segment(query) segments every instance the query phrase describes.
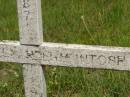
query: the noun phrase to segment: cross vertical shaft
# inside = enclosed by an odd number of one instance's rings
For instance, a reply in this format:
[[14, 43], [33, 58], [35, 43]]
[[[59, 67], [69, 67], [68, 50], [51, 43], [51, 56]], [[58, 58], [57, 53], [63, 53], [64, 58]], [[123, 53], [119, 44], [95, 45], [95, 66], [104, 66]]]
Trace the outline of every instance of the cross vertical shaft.
[[[39, 46], [41, 45], [43, 40], [42, 27], [42, 23], [41, 6], [41, 0], [17, 0], [18, 11], [19, 19], [20, 38], [20, 40], [21, 45], [28, 45], [35, 46]], [[23, 74], [24, 78], [25, 96], [28, 97], [46, 97], [46, 85], [43, 70], [41, 65], [39, 64], [23, 64]]]
[[42, 22], [41, 7], [41, 0], [17, 0], [18, 9], [19, 21], [20, 36], [20, 40], [21, 44], [28, 45], [41, 45], [43, 41], [42, 26]]

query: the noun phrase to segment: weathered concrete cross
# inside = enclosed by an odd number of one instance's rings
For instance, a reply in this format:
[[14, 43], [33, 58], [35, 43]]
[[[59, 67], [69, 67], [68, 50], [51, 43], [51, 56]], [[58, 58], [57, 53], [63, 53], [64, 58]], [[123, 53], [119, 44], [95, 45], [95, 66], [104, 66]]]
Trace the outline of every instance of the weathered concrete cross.
[[94, 46], [70, 44], [66, 44], [50, 43], [43, 42], [42, 28], [41, 5], [41, 0], [17, 0], [18, 8], [19, 21], [20, 35], [20, 42], [14, 41], [6, 41], [0, 42], [0, 61], [22, 63], [23, 65], [23, 70], [25, 89], [25, 93], [26, 97], [47, 97], [46, 92], [46, 86], [45, 79], [43, 73], [42, 65], [46, 64], [50, 65], [59, 66], [78, 67], [97, 68], [105, 69], [126, 70], [130, 70], [130, 48], [114, 47]]

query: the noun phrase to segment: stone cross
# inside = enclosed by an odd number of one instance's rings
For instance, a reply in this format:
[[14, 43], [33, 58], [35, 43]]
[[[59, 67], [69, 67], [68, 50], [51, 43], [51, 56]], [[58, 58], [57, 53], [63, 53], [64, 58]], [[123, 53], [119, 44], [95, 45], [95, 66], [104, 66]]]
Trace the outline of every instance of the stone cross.
[[46, 85], [45, 81], [44, 72], [42, 66], [47, 65], [59, 66], [76, 67], [93, 68], [104, 69], [125, 70], [130, 70], [130, 48], [124, 47], [119, 47], [95, 46], [85, 45], [69, 44], [53, 43], [43, 42], [42, 18], [41, 11], [41, 0], [17, 0], [18, 10], [19, 21], [20, 37], [20, 42], [16, 41], [1, 41], [0, 44], [0, 61], [7, 62], [12, 62], [19, 63], [23, 64], [23, 74], [24, 78], [25, 94], [26, 97], [47, 97], [46, 90]]

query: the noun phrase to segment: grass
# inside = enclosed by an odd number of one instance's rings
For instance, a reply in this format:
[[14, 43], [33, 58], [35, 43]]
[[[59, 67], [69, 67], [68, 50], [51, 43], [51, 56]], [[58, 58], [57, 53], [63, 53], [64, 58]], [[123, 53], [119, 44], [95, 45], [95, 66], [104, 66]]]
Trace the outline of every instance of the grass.
[[[55, 42], [70, 43], [85, 44], [98, 45], [117, 46], [130, 47], [130, 0], [42, 0], [42, 6], [44, 25], [44, 41]], [[130, 97], [130, 72], [126, 71], [99, 70], [94, 69], [80, 68], [76, 68], [56, 67], [46, 66], [45, 70], [46, 72], [45, 74], [47, 86], [48, 97]], [[0, 63], [0, 97], [24, 97], [24, 91], [22, 73], [22, 66], [17, 64], [9, 63]], [[18, 20], [17, 15], [16, 4], [16, 0], [0, 0], [0, 40], [18, 40], [19, 38]]]

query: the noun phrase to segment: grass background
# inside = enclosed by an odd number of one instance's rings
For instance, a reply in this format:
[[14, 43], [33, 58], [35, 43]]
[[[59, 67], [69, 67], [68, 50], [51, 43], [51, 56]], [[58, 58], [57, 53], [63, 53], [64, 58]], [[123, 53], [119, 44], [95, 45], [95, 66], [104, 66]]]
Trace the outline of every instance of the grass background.
[[[130, 0], [42, 0], [42, 8], [44, 32], [44, 41], [64, 43], [70, 43], [98, 45], [117, 46], [130, 47]], [[46, 72], [45, 74], [47, 86], [48, 97], [130, 97], [130, 72], [126, 71], [99, 70], [94, 69], [78, 68], [56, 67], [46, 66], [45, 70]], [[22, 66], [17, 64], [11, 63], [4, 63], [0, 62], [0, 97], [24, 97], [24, 92], [22, 72]], [[17, 15], [16, 4], [16, 0], [0, 0], [0, 40], [18, 40], [19, 38], [18, 20]]]

